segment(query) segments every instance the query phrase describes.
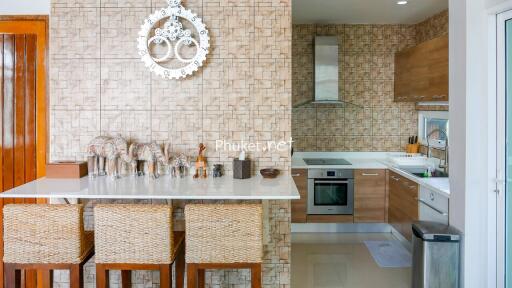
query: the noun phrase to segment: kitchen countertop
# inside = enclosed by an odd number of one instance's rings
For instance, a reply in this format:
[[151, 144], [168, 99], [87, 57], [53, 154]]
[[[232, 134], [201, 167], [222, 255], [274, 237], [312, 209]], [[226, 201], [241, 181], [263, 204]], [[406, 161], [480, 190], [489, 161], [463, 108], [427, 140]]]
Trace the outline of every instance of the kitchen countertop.
[[287, 200], [300, 198], [297, 188], [293, 179], [287, 172], [274, 179], [266, 179], [258, 175], [245, 180], [235, 179], [228, 175], [219, 178], [195, 179], [189, 176], [182, 178], [173, 178], [167, 175], [156, 179], [151, 179], [147, 177], [124, 177], [114, 180], [106, 176], [91, 178], [87, 176], [79, 179], [55, 179], [41, 178], [1, 193], [0, 198], [57, 198], [80, 199], [179, 199], [202, 200]]
[[[292, 168], [299, 169], [319, 168], [320, 169], [326, 168], [339, 169], [389, 169], [417, 183], [437, 192], [449, 197], [450, 195], [449, 178], [421, 178], [408, 173], [391, 164], [387, 160], [390, 155], [403, 155], [403, 152], [394, 152], [390, 153], [384, 152], [296, 152], [292, 158]], [[343, 158], [350, 162], [353, 165], [308, 165], [302, 160], [305, 158]]]
[[410, 174], [396, 167], [390, 166], [387, 167], [392, 171], [399, 174], [404, 177], [408, 178], [408, 179], [437, 192], [449, 197], [450, 193], [449, 178], [443, 177], [420, 178]]

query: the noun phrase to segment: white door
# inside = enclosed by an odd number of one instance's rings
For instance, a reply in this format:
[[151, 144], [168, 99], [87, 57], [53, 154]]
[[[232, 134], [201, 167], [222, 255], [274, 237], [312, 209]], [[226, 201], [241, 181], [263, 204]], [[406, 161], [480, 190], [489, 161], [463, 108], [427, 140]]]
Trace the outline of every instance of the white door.
[[497, 114], [497, 172], [497, 181], [496, 226], [497, 236], [496, 250], [497, 259], [496, 268], [497, 287], [512, 288], [512, 180], [512, 11], [508, 11], [498, 15], [497, 22]]

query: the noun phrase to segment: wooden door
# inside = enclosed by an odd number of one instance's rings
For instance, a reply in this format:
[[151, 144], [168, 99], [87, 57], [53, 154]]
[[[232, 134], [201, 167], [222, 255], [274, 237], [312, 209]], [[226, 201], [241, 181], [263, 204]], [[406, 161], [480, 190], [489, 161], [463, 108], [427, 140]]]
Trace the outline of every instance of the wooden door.
[[[47, 125], [46, 114], [46, 80], [47, 69], [46, 65], [47, 51], [47, 16], [0, 16], [0, 125], [1, 129], [0, 170], [0, 189], [4, 191], [36, 179], [45, 175], [46, 155], [46, 129]], [[0, 208], [9, 203], [44, 203], [45, 199], [0, 199]], [[35, 287], [36, 283], [35, 272], [27, 273], [24, 281], [27, 287]], [[0, 260], [0, 286], [3, 287], [3, 264]], [[0, 236], [0, 256], [3, 256], [3, 241]], [[0, 227], [3, 227], [3, 217], [0, 213]]]

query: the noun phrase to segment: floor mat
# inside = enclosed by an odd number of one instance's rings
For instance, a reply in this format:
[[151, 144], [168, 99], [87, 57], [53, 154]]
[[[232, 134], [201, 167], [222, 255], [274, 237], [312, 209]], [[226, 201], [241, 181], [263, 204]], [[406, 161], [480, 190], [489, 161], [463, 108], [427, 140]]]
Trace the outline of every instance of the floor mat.
[[388, 240], [384, 241], [364, 241], [367, 248], [375, 261], [379, 267], [386, 268], [402, 268], [411, 267], [412, 261], [412, 256], [410, 252], [397, 240]]

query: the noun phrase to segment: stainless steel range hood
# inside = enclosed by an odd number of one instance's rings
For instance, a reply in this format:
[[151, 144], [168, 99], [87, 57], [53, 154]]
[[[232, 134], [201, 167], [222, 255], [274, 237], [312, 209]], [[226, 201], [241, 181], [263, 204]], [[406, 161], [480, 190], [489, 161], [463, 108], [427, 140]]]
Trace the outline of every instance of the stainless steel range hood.
[[339, 80], [338, 75], [339, 71], [338, 60], [338, 41], [336, 36], [316, 36], [314, 41], [314, 67], [315, 89], [315, 98], [313, 103], [318, 104], [328, 103], [331, 104], [341, 104], [339, 97]]
[[338, 40], [337, 36], [315, 36], [314, 43], [314, 98], [304, 103], [299, 104], [296, 107], [312, 104], [314, 106], [325, 104], [340, 106], [350, 105], [359, 106], [342, 100], [342, 95], [339, 95], [339, 59]]

